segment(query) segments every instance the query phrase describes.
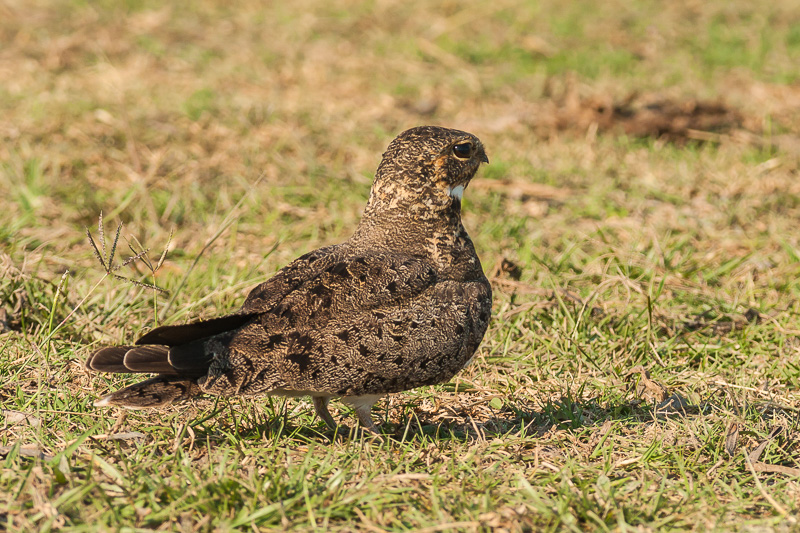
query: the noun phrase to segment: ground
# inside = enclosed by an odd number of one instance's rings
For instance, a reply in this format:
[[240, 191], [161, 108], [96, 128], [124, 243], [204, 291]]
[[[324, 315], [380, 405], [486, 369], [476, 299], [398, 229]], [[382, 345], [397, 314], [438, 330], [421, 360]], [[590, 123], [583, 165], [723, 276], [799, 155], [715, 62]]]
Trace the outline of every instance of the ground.
[[[0, 7], [0, 350], [0, 526], [15, 531], [70, 529], [417, 531], [664, 530], [796, 531], [800, 492], [800, 17], [796, 2], [674, 2], [377, 1], [211, 2], [9, 0]], [[481, 137], [491, 161], [464, 194], [464, 218], [495, 289], [493, 321], [473, 364], [447, 384], [390, 396], [375, 406], [386, 440], [329, 432], [304, 399], [201, 399], [152, 413], [93, 408], [95, 398], [136, 378], [87, 375], [82, 361], [96, 346], [129, 341], [155, 326], [225, 313], [240, 306], [247, 291], [301, 253], [346, 239], [358, 222], [382, 150], [399, 131], [425, 123], [465, 129]], [[353, 426], [347, 407], [333, 402], [334, 417]]]

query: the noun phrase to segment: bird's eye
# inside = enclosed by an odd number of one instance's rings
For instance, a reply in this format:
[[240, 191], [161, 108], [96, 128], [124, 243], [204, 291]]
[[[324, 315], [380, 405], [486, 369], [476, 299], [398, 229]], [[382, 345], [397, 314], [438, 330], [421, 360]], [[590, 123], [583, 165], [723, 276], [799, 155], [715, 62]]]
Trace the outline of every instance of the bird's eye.
[[472, 150], [472, 143], [462, 143], [460, 144], [456, 144], [453, 148], [453, 152], [456, 157], [463, 159], [467, 159], [470, 157]]

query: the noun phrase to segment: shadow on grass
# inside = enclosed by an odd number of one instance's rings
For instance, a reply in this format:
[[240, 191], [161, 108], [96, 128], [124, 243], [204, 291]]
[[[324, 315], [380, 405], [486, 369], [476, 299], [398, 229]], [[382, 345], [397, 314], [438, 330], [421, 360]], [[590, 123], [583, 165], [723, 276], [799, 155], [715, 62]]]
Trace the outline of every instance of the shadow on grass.
[[460, 440], [464, 442], [509, 436], [537, 438], [553, 431], [566, 430], [580, 431], [585, 429], [598, 430], [609, 422], [622, 422], [629, 426], [642, 425], [669, 418], [683, 418], [696, 416], [707, 407], [663, 402], [657, 405], [637, 399], [601, 405], [597, 400], [576, 400], [568, 394], [537, 405], [530, 401], [506, 402], [502, 408], [494, 409], [492, 413], [476, 412], [474, 408], [448, 408], [448, 420], [442, 420], [438, 413], [427, 413], [425, 417], [414, 416], [401, 421], [394, 434], [402, 433], [404, 438], [412, 438], [421, 434], [431, 437]]
[[422, 411], [415, 402], [410, 402], [397, 409], [392, 409], [380, 424], [381, 436], [377, 438], [363, 430], [357, 423], [356, 419], [347, 415], [336, 417], [340, 424], [334, 431], [309, 413], [290, 415], [285, 404], [274, 409], [263, 409], [260, 404], [242, 405], [222, 399], [192, 418], [187, 417], [175, 439], [196, 448], [221, 445], [239, 446], [294, 441], [298, 444], [328, 444], [380, 440], [399, 442], [431, 441], [470, 442], [510, 436], [535, 439], [553, 431], [568, 430], [579, 432], [597, 430], [610, 421], [619, 421], [629, 425], [647, 424], [668, 417], [685, 417], [697, 415], [700, 411], [695, 405], [668, 412], [656, 410], [656, 406], [637, 399], [604, 405], [594, 399], [576, 400], [569, 394], [539, 404], [527, 399], [512, 403], [508, 401], [499, 409], [491, 408], [488, 404], [467, 406], [455, 405], [440, 406], [436, 411]]

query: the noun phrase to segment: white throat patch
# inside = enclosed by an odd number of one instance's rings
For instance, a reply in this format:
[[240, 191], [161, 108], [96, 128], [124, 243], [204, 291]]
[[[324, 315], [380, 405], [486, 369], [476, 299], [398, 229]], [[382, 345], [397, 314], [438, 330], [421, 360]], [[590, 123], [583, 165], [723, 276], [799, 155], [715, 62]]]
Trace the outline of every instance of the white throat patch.
[[459, 185], [455, 187], [448, 187], [448, 194], [452, 197], [460, 201], [461, 201], [463, 194], [464, 190], [464, 186], [463, 185]]

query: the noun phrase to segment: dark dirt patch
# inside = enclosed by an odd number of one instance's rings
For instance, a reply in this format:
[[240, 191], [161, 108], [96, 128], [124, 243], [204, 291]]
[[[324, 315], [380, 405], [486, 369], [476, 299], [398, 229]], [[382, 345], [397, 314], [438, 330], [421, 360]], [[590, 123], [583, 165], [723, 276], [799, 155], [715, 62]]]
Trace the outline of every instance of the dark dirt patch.
[[730, 133], [744, 128], [747, 121], [743, 113], [720, 100], [709, 101], [692, 98], [677, 99], [655, 94], [641, 94], [634, 92], [620, 99], [610, 95], [595, 95], [583, 97], [572, 87], [567, 87], [563, 94], [553, 96], [535, 116], [533, 127], [537, 132], [546, 136], [556, 132], [591, 132], [623, 134], [639, 138], [653, 138], [670, 142], [681, 143], [691, 140], [714, 140], [716, 135]]

